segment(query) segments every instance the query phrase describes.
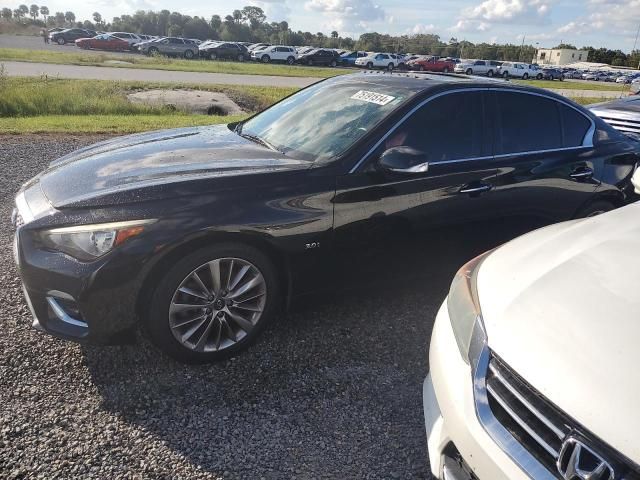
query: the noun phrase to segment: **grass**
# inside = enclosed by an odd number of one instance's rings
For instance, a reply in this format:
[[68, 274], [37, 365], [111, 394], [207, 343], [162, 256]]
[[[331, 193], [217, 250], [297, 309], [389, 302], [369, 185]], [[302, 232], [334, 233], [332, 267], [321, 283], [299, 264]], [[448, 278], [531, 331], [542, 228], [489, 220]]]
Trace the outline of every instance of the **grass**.
[[601, 82], [603, 83], [588, 82], [590, 83], [567, 80], [563, 81], [543, 80], [512, 80], [514, 83], [548, 89], [567, 89], [580, 90], [603, 91], [608, 91], [625, 92], [629, 90], [629, 86], [619, 86], [621, 84]]
[[[142, 55], [118, 55], [83, 51], [77, 47], [69, 46], [70, 52], [62, 52], [39, 50], [0, 48], [0, 61], [41, 62], [45, 63], [111, 67], [120, 68], [157, 69], [161, 70], [256, 75], [266, 75], [296, 77], [314, 77], [325, 78], [351, 72], [345, 69], [298, 66], [291, 66], [280, 64], [264, 64], [253, 62], [216, 61], [195, 59], [189, 60], [161, 56], [149, 57]], [[128, 64], [104, 63], [113, 60], [128, 62]]]
[[27, 77], [12, 77], [0, 76], [0, 117], [30, 117], [48, 115], [157, 115], [185, 114], [183, 112], [173, 112], [165, 108], [130, 103], [126, 98], [126, 94], [146, 89], [169, 88], [186, 88], [225, 93], [246, 111], [251, 112], [261, 110], [295, 91], [291, 88], [251, 86], [168, 84], [164, 83], [128, 82]]

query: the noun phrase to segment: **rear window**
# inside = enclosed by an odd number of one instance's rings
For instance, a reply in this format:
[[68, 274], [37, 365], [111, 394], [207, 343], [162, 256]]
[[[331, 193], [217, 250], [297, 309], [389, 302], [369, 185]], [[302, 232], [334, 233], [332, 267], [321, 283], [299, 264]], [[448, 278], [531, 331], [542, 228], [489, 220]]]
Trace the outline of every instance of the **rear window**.
[[566, 147], [572, 147], [581, 146], [587, 133], [591, 127], [591, 123], [585, 116], [569, 106], [559, 103], [560, 113], [562, 122], [563, 144]]

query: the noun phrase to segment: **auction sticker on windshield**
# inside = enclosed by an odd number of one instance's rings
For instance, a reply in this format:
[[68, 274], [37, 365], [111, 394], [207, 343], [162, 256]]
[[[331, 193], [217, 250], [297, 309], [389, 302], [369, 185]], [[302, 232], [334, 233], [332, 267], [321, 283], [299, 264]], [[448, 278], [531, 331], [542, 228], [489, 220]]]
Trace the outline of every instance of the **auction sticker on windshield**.
[[360, 90], [351, 97], [353, 99], [359, 100], [383, 106], [393, 101], [396, 97], [391, 96], [374, 92], [364, 90]]

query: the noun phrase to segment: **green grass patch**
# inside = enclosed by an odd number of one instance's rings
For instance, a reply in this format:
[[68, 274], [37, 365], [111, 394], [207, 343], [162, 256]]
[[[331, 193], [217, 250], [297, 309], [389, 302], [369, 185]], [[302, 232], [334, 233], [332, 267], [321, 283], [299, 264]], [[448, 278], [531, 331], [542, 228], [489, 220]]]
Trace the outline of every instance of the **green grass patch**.
[[99, 133], [115, 133], [120, 134], [133, 133], [170, 128], [228, 123], [243, 119], [245, 116], [215, 116], [193, 115], [55, 115], [44, 115], [46, 116], [11, 118], [0, 118], [0, 134], [55, 133], [75, 134], [80, 133], [88, 134]]
[[596, 97], [581, 96], [579, 97], [567, 97], [569, 98], [575, 102], [581, 105], [588, 105], [596, 103], [605, 102], [612, 100], [617, 97], [608, 98]]
[[[110, 67], [121, 68], [156, 69], [162, 70], [253, 75], [266, 75], [296, 77], [313, 77], [326, 78], [352, 72], [346, 69], [297, 66], [291, 66], [280, 64], [264, 64], [253, 62], [214, 61], [201, 59], [188, 60], [161, 56], [148, 57], [143, 55], [117, 55], [109, 53], [86, 52], [74, 46], [69, 46], [69, 52], [0, 48], [0, 61], [42, 62], [46, 63]], [[114, 60], [129, 62], [129, 64], [105, 63]]]
[[163, 107], [156, 107], [130, 103], [126, 98], [126, 94], [146, 89], [169, 88], [173, 89], [185, 88], [225, 93], [247, 112], [252, 112], [261, 110], [295, 91], [293, 88], [250, 86], [170, 84], [165, 83], [129, 82], [28, 77], [12, 77], [0, 76], [0, 117], [17, 117], [51, 115], [167, 115], [182, 112], [172, 112]]
[[621, 86], [620, 84], [603, 82], [582, 82], [567, 80], [563, 81], [541, 80], [513, 80], [514, 83], [548, 89], [564, 89], [583, 90], [600, 91], [625, 92], [629, 90], [629, 85]]

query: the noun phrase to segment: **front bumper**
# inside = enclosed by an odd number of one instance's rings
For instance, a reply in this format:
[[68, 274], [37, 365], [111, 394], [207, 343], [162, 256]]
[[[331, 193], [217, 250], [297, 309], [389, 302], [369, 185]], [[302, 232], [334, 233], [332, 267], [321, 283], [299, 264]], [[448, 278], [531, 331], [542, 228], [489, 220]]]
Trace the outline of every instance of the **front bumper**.
[[23, 233], [24, 227], [20, 227], [16, 232], [14, 243], [14, 256], [22, 280], [25, 297], [33, 317], [33, 327], [57, 337], [82, 343], [105, 344], [130, 343], [134, 337], [133, 332], [137, 322], [137, 304], [141, 286], [139, 279], [142, 265], [124, 252], [115, 252], [93, 262], [85, 263], [59, 252], [49, 251], [40, 247], [31, 235]]
[[[454, 336], [445, 302], [438, 313], [431, 340], [429, 358], [430, 371], [423, 385], [423, 404], [428, 443], [428, 454], [432, 472], [437, 478], [458, 480], [478, 478], [482, 480], [524, 480], [530, 478], [492, 439], [477, 419], [471, 370], [461, 357]], [[464, 468], [460, 471], [454, 472], [451, 468], [451, 451], [458, 452], [465, 465], [471, 473], [466, 477]]]

